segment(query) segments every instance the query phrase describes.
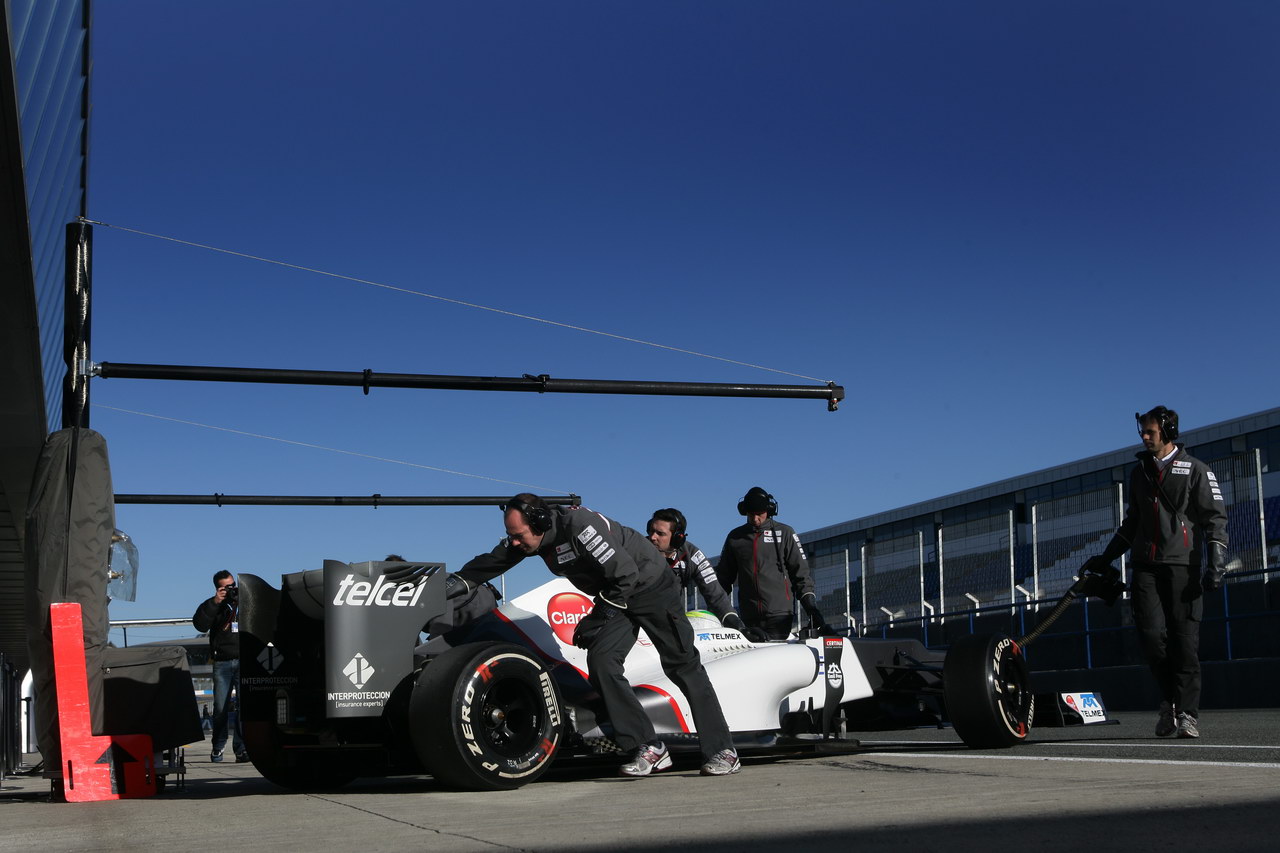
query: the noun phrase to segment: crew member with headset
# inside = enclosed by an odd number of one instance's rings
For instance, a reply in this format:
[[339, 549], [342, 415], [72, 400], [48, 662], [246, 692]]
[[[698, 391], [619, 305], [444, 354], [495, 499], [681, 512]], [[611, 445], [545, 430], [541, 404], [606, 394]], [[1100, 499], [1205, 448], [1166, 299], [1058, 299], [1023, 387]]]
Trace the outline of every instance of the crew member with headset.
[[[1101, 570], [1128, 550], [1132, 555], [1131, 608], [1146, 661], [1163, 696], [1154, 733], [1160, 737], [1197, 738], [1201, 676], [1198, 651], [1204, 592], [1221, 588], [1226, 571], [1227, 517], [1222, 493], [1213, 471], [1178, 444], [1178, 416], [1175, 411], [1159, 405], [1145, 414], [1134, 414], [1144, 447], [1128, 479], [1128, 506], [1124, 520], [1102, 553], [1086, 562], [1083, 570]], [[1201, 577], [1202, 546], [1207, 553], [1208, 565]]]
[[715, 570], [702, 551], [686, 538], [687, 522], [682, 512], [674, 507], [656, 510], [646, 526], [649, 540], [664, 555], [682, 590], [697, 588], [709, 608], [726, 627], [745, 632], [746, 626], [734, 608], [729, 596], [719, 582]]
[[579, 590], [594, 597], [594, 609], [575, 626], [573, 644], [587, 650], [589, 680], [601, 696], [613, 726], [615, 743], [633, 755], [619, 769], [624, 776], [644, 776], [671, 766], [672, 760], [624, 674], [624, 661], [643, 627], [658, 653], [662, 669], [688, 699], [705, 759], [701, 769], [703, 775], [729, 775], [741, 769], [718, 698], [702, 665], [677, 581], [658, 551], [642, 534], [586, 507], [551, 507], [535, 495], [521, 492], [503, 507], [506, 536], [491, 552], [471, 559], [455, 575], [468, 584], [484, 583], [505, 572], [529, 556], [540, 556], [550, 571], [569, 580]]
[[751, 488], [737, 505], [738, 513], [747, 517], [747, 522], [731, 531], [726, 538], [716, 570], [719, 580], [727, 592], [737, 585], [740, 613], [748, 628], [748, 639], [786, 640], [790, 634], [793, 618], [793, 601], [797, 600], [821, 633], [833, 633], [820, 612], [807, 561], [798, 536], [792, 527], [775, 520], [779, 507], [774, 497], [762, 488], [757, 486]]

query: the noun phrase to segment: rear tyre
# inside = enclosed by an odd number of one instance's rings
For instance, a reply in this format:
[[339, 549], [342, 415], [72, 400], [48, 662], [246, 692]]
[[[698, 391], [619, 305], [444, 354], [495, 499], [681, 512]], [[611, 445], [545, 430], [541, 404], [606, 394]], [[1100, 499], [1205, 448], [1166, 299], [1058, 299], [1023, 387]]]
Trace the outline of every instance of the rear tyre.
[[537, 779], [548, 769], [562, 741], [565, 717], [557, 688], [546, 667], [537, 657], [517, 645], [502, 643], [475, 643], [454, 647], [427, 664], [414, 687], [410, 705], [411, 737], [419, 759], [430, 774], [449, 786], [472, 790], [512, 790]]
[[968, 635], [953, 643], [945, 658], [943, 668], [944, 693], [947, 711], [954, 730], [968, 746], [976, 748], [1007, 748], [1025, 740], [1031, 729], [1034, 712], [1034, 697], [1029, 686], [1029, 675], [1022, 649], [1009, 636], [997, 635]]

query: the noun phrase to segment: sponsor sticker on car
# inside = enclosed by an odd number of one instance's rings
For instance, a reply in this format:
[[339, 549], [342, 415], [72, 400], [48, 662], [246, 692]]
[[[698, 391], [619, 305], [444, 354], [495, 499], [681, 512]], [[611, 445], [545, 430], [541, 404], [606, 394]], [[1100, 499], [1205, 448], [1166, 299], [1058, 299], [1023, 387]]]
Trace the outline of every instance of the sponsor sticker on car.
[[1084, 724], [1106, 722], [1106, 713], [1100, 697], [1094, 693], [1065, 693], [1060, 695], [1064, 703], [1079, 714]]

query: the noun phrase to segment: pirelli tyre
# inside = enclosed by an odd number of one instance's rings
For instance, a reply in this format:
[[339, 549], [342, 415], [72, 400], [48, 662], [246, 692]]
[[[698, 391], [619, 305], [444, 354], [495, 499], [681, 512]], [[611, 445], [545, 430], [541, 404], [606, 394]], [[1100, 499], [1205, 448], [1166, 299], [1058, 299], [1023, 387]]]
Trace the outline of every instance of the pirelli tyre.
[[468, 790], [497, 790], [518, 788], [537, 779], [550, 767], [563, 739], [565, 713], [553, 678], [539, 659], [523, 647], [504, 643], [474, 643], [455, 647], [431, 661], [418, 676], [410, 701], [410, 730], [414, 748], [425, 769], [445, 785]]
[[946, 655], [943, 668], [944, 694], [948, 716], [956, 733], [967, 745], [977, 748], [1007, 748], [1025, 740], [1031, 729], [1034, 713], [1034, 697], [1029, 686], [1029, 673], [1022, 650], [1015, 641], [1006, 635], [968, 635], [953, 643]]

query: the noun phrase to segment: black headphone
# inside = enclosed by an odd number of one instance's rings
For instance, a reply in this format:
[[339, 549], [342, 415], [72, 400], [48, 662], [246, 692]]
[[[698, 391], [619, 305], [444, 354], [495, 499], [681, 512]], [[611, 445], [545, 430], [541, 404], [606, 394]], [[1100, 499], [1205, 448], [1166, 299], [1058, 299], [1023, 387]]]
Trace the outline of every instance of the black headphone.
[[503, 511], [514, 510], [518, 511], [534, 533], [543, 534], [550, 530], [552, 525], [552, 516], [550, 508], [535, 496], [530, 495], [527, 500], [523, 495], [518, 495], [507, 503], [500, 506]]
[[1135, 417], [1140, 432], [1143, 420], [1154, 420], [1159, 427], [1163, 441], [1170, 443], [1174, 442], [1179, 434], [1177, 413], [1161, 405], [1154, 408], [1144, 415], [1135, 412]]
[[681, 511], [675, 508], [668, 508], [655, 511], [650, 521], [650, 526], [654, 520], [668, 521], [672, 526], [670, 547], [674, 549], [679, 548], [684, 545], [687, 540], [687, 522]]
[[748, 500], [755, 499], [754, 503], [761, 499], [766, 501], [766, 510], [771, 518], [778, 516], [778, 504], [775, 498], [761, 487], [752, 487], [746, 494], [742, 500], [738, 502], [737, 509], [739, 514], [745, 516], [749, 514], [747, 504]]

